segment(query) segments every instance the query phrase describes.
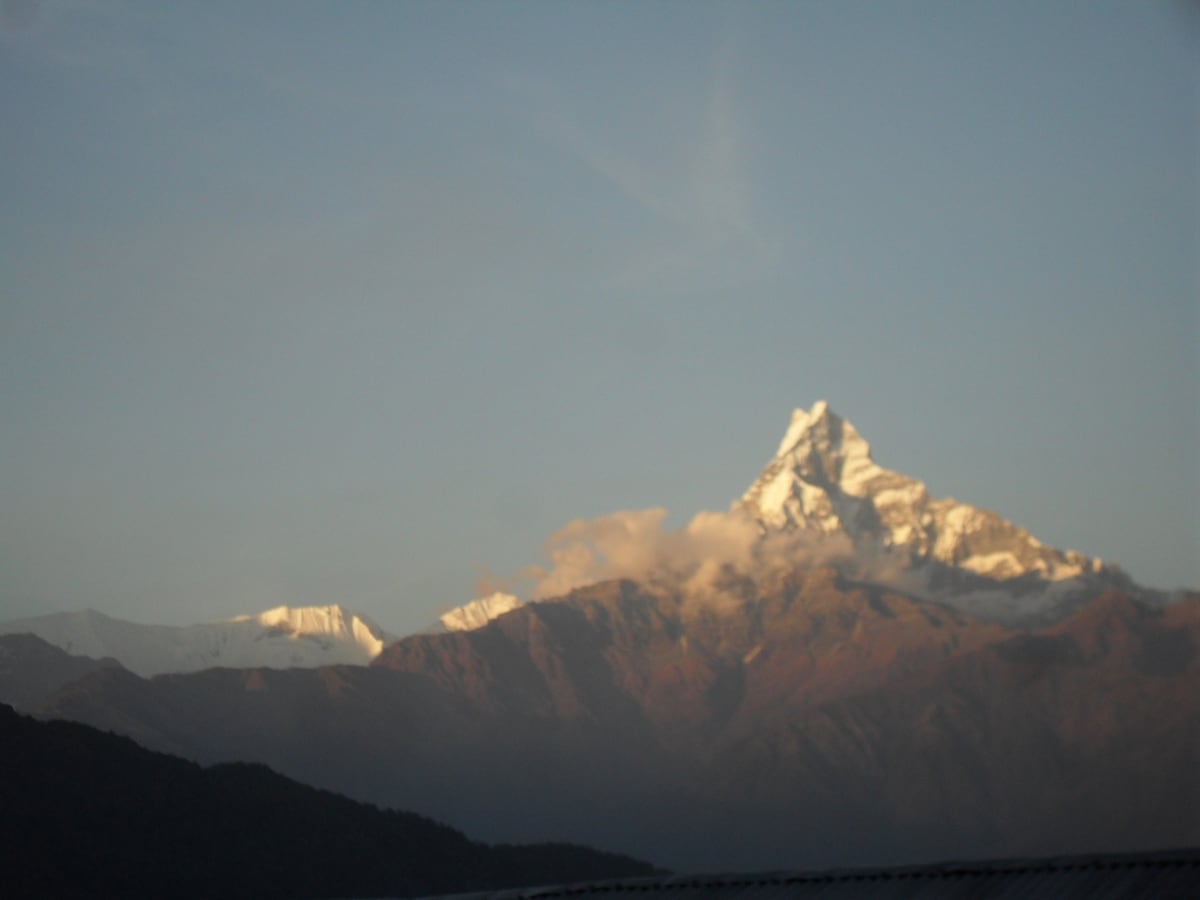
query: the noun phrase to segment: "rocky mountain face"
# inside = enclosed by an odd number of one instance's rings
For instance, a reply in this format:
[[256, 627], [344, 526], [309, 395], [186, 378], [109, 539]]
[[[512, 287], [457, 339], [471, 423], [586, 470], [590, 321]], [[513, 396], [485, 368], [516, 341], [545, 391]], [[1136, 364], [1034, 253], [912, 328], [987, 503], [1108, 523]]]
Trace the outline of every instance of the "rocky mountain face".
[[127, 733], [146, 745], [206, 761], [245, 759], [265, 762], [290, 776], [363, 799], [415, 809], [489, 840], [568, 839], [637, 855], [680, 870], [746, 869], [1163, 847], [1200, 842], [1200, 653], [1200, 595], [1157, 609], [1114, 590], [1097, 596], [1072, 618], [1042, 630], [1022, 631], [976, 620], [958, 610], [845, 579], [832, 567], [795, 573], [766, 590], [750, 589], [741, 608], [694, 612], [682, 598], [622, 582], [601, 583], [554, 602], [528, 604], [474, 631], [414, 636], [388, 646], [371, 667], [203, 672], [145, 680], [121, 671], [96, 672], [60, 691], [42, 711]]
[[1044, 545], [1031, 534], [994, 513], [950, 498], [932, 499], [924, 483], [879, 466], [856, 428], [820, 401], [809, 410], [797, 409], [773, 459], [733, 508], [754, 517], [765, 533], [808, 532], [846, 537], [854, 550], [847, 564], [858, 568], [866, 578], [893, 583], [896, 587], [970, 611], [977, 616], [1012, 625], [1039, 625], [1063, 618], [1099, 589], [1138, 590], [1121, 571], [1101, 560]]

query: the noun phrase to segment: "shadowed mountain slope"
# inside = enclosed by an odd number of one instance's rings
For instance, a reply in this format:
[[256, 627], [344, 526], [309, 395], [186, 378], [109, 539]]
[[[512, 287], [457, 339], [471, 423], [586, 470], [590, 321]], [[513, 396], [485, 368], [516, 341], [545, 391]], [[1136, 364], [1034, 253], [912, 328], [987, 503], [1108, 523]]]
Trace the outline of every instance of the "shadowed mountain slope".
[[145, 750], [128, 740], [66, 722], [39, 723], [0, 705], [0, 765], [6, 774], [0, 781], [0, 840], [11, 861], [2, 880], [9, 896], [336, 897], [400, 896], [649, 873], [650, 867], [633, 860], [565, 845], [487, 847], [467, 840], [461, 833], [413, 814], [385, 811], [296, 783], [258, 765], [232, 764], [205, 769], [179, 759]]
[[152, 746], [206, 761], [246, 759], [266, 762], [291, 776], [365, 799], [418, 810], [492, 840], [567, 839], [638, 854], [680, 870], [886, 863], [952, 857], [1144, 849], [1200, 843], [1200, 661], [1200, 597], [1153, 608], [1114, 590], [1097, 596], [1074, 617], [1047, 629], [1025, 633], [974, 620], [959, 611], [850, 581], [829, 568], [789, 574], [769, 586], [746, 584], [741, 605], [708, 608], [628, 582], [601, 583], [554, 602], [528, 604], [474, 631], [411, 637], [386, 648], [373, 666], [300, 671], [222, 670], [144, 680], [120, 671], [94, 673], [57, 694], [45, 712], [123, 731]]
[[97, 659], [69, 654], [31, 634], [0, 635], [0, 703], [9, 704], [20, 710], [30, 711], [42, 706], [56, 690], [94, 671], [120, 668], [120, 664], [111, 658]]

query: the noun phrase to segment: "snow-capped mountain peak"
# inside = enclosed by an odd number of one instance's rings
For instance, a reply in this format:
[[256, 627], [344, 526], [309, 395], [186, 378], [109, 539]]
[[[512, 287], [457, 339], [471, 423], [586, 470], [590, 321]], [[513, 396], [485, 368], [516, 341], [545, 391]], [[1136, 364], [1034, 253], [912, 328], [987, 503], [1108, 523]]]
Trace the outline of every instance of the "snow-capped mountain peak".
[[[777, 453], [735, 507], [755, 518], [765, 532], [804, 530], [847, 537], [870, 558], [882, 551], [914, 572], [929, 564], [1002, 584], [1019, 578], [1054, 583], [1059, 597], [1069, 594], [1072, 584], [1096, 577], [1128, 581], [1100, 560], [1046, 546], [1028, 532], [992, 512], [950, 499], [931, 499], [925, 483], [879, 466], [872, 457], [870, 447], [853, 425], [833, 412], [825, 401], [819, 401], [810, 410], [796, 409]], [[1025, 596], [1024, 605], [1041, 610], [1036, 592]], [[961, 595], [963, 585], [956, 584], [953, 591]]]
[[769, 528], [808, 528], [830, 533], [844, 531], [855, 537], [882, 538], [885, 545], [905, 544], [919, 538], [921, 522], [906, 515], [872, 515], [890, 510], [906, 512], [928, 498], [924, 484], [880, 467], [872, 458], [869, 445], [852, 425], [834, 413], [825, 401], [819, 401], [808, 411], [796, 409], [775, 457], [743, 497], [740, 503]]
[[280, 606], [255, 615], [238, 616], [228, 622], [254, 622], [264, 627], [281, 631], [295, 638], [323, 636], [361, 648], [369, 659], [379, 654], [390, 638], [379, 626], [363, 615], [335, 604], [326, 606], [296, 607]]
[[501, 592], [497, 592], [487, 596], [475, 599], [440, 616], [438, 621], [441, 627], [447, 631], [463, 631], [481, 628], [493, 619], [522, 605], [522, 600], [514, 595]]
[[280, 607], [255, 615], [240, 616], [226, 621], [184, 626], [147, 625], [115, 619], [92, 610], [54, 614], [0, 624], [0, 634], [31, 633], [69, 653], [96, 658], [111, 657], [135, 673], [147, 677], [165, 673], [182, 673], [217, 667], [252, 667], [285, 668], [343, 664], [368, 664], [392, 638], [369, 619], [337, 605], [311, 607]]

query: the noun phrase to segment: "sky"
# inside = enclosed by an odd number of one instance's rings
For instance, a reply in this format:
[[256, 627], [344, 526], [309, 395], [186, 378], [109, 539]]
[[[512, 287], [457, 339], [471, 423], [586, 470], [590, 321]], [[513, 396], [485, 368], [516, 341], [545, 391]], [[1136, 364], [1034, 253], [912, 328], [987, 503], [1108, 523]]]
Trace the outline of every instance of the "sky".
[[825, 399], [869, 440], [879, 464], [925, 481], [931, 492], [995, 510], [1051, 544], [1114, 560], [1142, 584], [1200, 585], [1200, 16], [1185, 2], [738, 2], [157, 2], [0, 0], [0, 619], [89, 607], [135, 621], [183, 624], [289, 605], [343, 603], [402, 633], [543, 561], [546, 538], [571, 520], [664, 506], [675, 525], [737, 499], [772, 455], [794, 409]]

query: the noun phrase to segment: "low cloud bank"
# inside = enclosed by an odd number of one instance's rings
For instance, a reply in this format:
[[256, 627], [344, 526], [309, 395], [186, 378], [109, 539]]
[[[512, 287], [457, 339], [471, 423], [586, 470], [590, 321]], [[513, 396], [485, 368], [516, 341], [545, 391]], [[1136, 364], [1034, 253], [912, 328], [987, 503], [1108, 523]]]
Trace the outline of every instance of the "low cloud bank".
[[688, 603], [720, 608], [742, 601], [732, 588], [740, 580], [758, 581], [799, 567], [846, 562], [853, 557], [854, 548], [846, 535], [823, 535], [806, 531], [764, 533], [756, 520], [740, 512], [700, 512], [682, 528], [671, 530], [664, 527], [668, 511], [660, 507], [642, 510], [621, 511], [590, 520], [576, 519], [552, 535], [543, 548], [549, 564], [528, 567], [522, 574], [532, 583], [531, 598], [542, 599], [560, 596], [582, 586], [606, 580], [625, 578], [656, 588], [679, 593]]

